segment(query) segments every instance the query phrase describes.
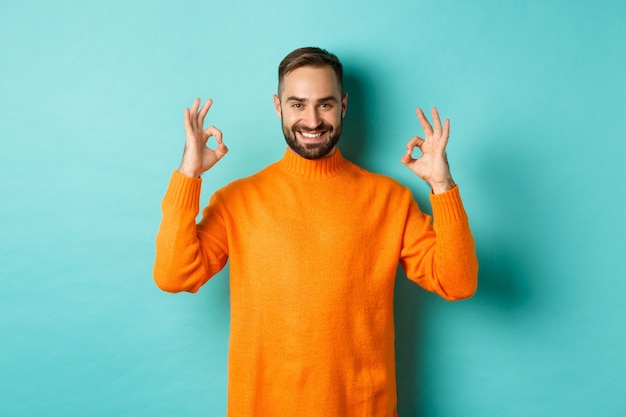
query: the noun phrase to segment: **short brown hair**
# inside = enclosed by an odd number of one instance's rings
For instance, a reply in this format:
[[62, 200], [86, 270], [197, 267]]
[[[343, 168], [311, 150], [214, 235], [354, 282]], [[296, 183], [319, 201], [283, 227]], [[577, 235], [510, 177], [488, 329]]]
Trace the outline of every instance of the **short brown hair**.
[[342, 95], [343, 93], [343, 67], [337, 56], [323, 49], [316, 47], [303, 47], [295, 50], [288, 54], [281, 62], [278, 69], [278, 93], [280, 94], [282, 82], [285, 75], [298, 68], [307, 66], [316, 67], [321, 67], [328, 66], [335, 72]]

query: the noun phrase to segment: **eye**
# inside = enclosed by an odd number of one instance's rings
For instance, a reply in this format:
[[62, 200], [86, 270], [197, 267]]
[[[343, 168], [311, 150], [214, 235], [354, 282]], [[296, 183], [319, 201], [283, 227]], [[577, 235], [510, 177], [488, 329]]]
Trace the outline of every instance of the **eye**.
[[295, 109], [299, 109], [303, 108], [303, 105], [300, 103], [293, 103], [291, 107]]
[[332, 104], [328, 103], [324, 103], [320, 105], [320, 108], [324, 109], [328, 109], [332, 108]]

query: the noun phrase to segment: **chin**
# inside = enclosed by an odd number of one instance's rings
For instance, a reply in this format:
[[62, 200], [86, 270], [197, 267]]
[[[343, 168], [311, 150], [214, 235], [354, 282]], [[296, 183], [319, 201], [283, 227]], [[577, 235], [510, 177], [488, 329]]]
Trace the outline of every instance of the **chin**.
[[302, 143], [299, 142], [295, 143], [287, 141], [290, 148], [297, 154], [306, 159], [312, 160], [321, 159], [331, 154], [337, 143], [337, 140], [327, 142], [318, 144]]

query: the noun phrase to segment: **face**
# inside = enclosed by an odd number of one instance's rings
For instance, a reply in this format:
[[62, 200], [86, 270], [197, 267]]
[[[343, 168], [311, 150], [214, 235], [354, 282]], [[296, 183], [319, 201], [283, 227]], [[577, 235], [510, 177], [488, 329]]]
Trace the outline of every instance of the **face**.
[[306, 159], [318, 159], [332, 154], [341, 134], [343, 117], [347, 106], [347, 94], [342, 94], [336, 75], [330, 67], [300, 67], [285, 75], [281, 87], [280, 96], [274, 96], [274, 102], [277, 115], [281, 119], [284, 136], [290, 149]]

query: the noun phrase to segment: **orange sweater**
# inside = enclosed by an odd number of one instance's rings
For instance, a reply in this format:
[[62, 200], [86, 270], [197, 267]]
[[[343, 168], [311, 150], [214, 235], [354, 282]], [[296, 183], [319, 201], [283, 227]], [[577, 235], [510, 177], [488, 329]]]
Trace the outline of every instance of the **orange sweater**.
[[323, 160], [306, 160], [287, 150], [283, 159], [252, 176], [234, 182], [215, 193], [197, 225], [201, 180], [187, 178], [175, 171], [162, 205], [163, 217], [158, 235], [154, 277], [158, 287], [171, 292], [196, 291], [230, 259], [231, 325], [228, 382], [228, 415], [237, 417], [280, 416], [396, 416], [396, 385], [394, 347], [393, 305], [394, 283], [398, 261], [402, 264], [409, 278], [425, 288], [451, 300], [469, 297], [474, 293], [477, 283], [477, 264], [473, 241], [457, 188], [440, 195], [430, 195], [436, 223], [420, 211], [409, 190], [390, 178], [368, 172], [344, 159], [339, 151]]

